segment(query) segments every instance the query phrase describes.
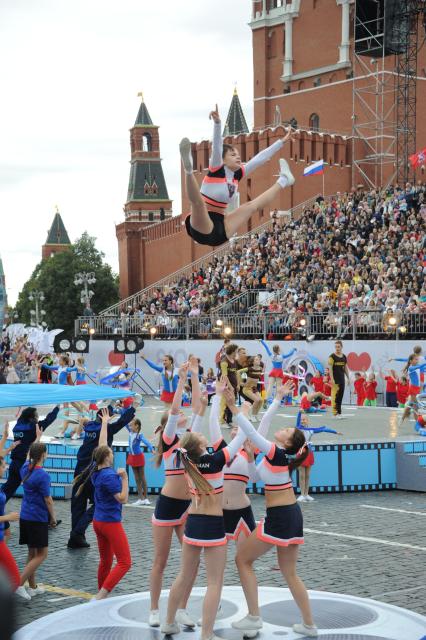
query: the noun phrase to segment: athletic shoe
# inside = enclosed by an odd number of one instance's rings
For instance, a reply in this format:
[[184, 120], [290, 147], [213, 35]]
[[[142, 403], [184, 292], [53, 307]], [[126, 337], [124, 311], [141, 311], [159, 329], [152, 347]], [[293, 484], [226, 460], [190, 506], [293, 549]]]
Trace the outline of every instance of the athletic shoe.
[[255, 631], [260, 630], [263, 626], [263, 622], [260, 616], [252, 616], [248, 613], [245, 617], [238, 621], [232, 622], [231, 625], [234, 628], [245, 632], [248, 631]]
[[146, 499], [143, 499], [141, 503], [144, 505], [150, 505], [151, 503], [151, 502], [148, 498], [144, 498]]
[[295, 633], [301, 634], [306, 637], [318, 637], [318, 630], [316, 626], [315, 625], [311, 626], [307, 626], [303, 622], [299, 624], [294, 624], [292, 628]]
[[64, 439], [65, 437], [66, 436], [62, 433], [60, 433], [56, 435], [55, 438], [58, 439]]
[[132, 502], [131, 506], [140, 506], [144, 504], [144, 501], [141, 499], [136, 500], [133, 504]]
[[24, 599], [28, 601], [29, 601], [31, 600], [31, 596], [23, 586], [19, 586], [15, 591], [15, 594]]
[[149, 616], [149, 626], [154, 627], [159, 627], [160, 625], [160, 620], [159, 611], [158, 609], [156, 610], [151, 610]]
[[342, 415], [341, 414], [337, 414], [339, 415], [336, 415], [336, 419], [340, 420], [344, 419]]
[[295, 179], [293, 175], [290, 170], [289, 166], [286, 160], [280, 157], [279, 161], [280, 167], [280, 171], [279, 173], [280, 177], [286, 177], [287, 181], [287, 186], [291, 186], [295, 183]]
[[305, 501], [309, 501], [310, 502], [315, 500], [311, 495], [307, 495], [306, 497], [305, 495]]
[[197, 625], [196, 624], [191, 618], [185, 609], [178, 609], [176, 613], [176, 621], [177, 623], [187, 627], [193, 628]]
[[67, 544], [68, 548], [72, 549], [85, 548], [89, 548], [90, 546], [85, 537], [83, 534], [71, 534]]
[[161, 625], [160, 629], [161, 633], [168, 635], [176, 634], [180, 633], [181, 630], [179, 625], [175, 622], [171, 624], [165, 622]]
[[298, 502], [302, 502], [306, 501], [306, 497], [302, 494], [298, 496], [297, 501]]
[[191, 141], [187, 138], [183, 138], [180, 143], [179, 146], [180, 153], [183, 166], [186, 173], [189, 174], [193, 172], [193, 166], [191, 148]]
[[78, 434], [76, 433], [71, 436], [71, 440], [78, 440], [82, 437]]
[[27, 593], [32, 597], [37, 596], [35, 595], [40, 595], [45, 593], [45, 589], [40, 585], [36, 585], [36, 587], [35, 588], [27, 587]]

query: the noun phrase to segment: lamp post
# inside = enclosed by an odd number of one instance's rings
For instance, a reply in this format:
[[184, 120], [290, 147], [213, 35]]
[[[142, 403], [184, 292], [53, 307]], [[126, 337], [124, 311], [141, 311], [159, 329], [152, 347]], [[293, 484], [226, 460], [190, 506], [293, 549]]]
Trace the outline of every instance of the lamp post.
[[31, 326], [41, 326], [45, 327], [46, 323], [42, 319], [46, 315], [46, 311], [42, 307], [42, 303], [44, 302], [45, 298], [43, 291], [34, 290], [29, 293], [29, 300], [35, 303], [35, 309], [30, 309], [31, 319]]
[[76, 286], [83, 285], [83, 289], [81, 291], [81, 302], [85, 305], [89, 304], [90, 306], [90, 301], [95, 292], [89, 289], [89, 285], [96, 283], [95, 272], [83, 272], [75, 274], [74, 283]]

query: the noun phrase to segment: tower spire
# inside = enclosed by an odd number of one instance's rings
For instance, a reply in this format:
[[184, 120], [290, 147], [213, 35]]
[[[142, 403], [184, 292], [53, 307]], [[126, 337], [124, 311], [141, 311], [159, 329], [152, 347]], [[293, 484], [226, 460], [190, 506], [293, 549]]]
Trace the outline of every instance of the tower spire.
[[134, 126], [143, 126], [141, 127], [154, 126], [145, 103], [144, 100], [143, 92], [140, 92], [136, 95], [141, 98], [141, 102], [137, 116]]
[[223, 133], [224, 137], [232, 135], [244, 134], [249, 133], [249, 131], [241, 105], [238, 95], [236, 84], [235, 85], [232, 99]]

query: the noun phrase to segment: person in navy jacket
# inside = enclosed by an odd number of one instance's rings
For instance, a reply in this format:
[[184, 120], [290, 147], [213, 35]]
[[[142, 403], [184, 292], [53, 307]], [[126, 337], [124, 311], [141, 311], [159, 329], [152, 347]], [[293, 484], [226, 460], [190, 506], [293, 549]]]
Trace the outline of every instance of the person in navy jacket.
[[38, 410], [33, 407], [28, 407], [23, 410], [13, 429], [13, 434], [14, 442], [20, 442], [11, 452], [11, 460], [8, 472], [8, 478], [2, 488], [7, 501], [12, 497], [21, 483], [21, 479], [20, 470], [26, 461], [29, 450], [31, 446], [36, 440], [38, 436], [37, 431], [38, 427], [43, 433], [55, 420], [59, 411], [59, 406], [56, 406], [46, 417], [44, 420], [39, 421]]
[[[85, 483], [82, 491], [79, 491], [79, 482], [75, 482], [73, 489], [71, 503], [71, 530], [70, 537], [68, 541], [68, 547], [73, 549], [82, 548], [86, 548], [90, 546], [85, 537], [85, 533], [87, 528], [93, 519], [94, 507], [94, 492], [92, 483]], [[101, 412], [98, 412], [95, 420], [88, 422], [84, 427], [83, 438], [83, 442], [77, 453], [77, 464], [75, 469], [74, 478], [76, 479], [92, 462], [94, 450], [99, 446], [99, 439], [101, 432]], [[135, 417], [135, 408], [131, 407], [122, 413], [119, 419], [107, 426], [107, 443], [108, 447], [112, 447], [113, 437]], [[108, 409], [110, 416], [113, 414], [111, 405]]]

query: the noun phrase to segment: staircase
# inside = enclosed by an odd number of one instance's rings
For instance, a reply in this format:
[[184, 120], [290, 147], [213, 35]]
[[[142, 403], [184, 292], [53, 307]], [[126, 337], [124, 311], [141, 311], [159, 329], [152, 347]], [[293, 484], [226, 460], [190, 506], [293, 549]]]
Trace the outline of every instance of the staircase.
[[[199, 259], [172, 273], [134, 294], [116, 304], [111, 306], [99, 313], [100, 316], [120, 316], [121, 310], [130, 305], [138, 305], [145, 296], [149, 297], [153, 295], [156, 290], [178, 282], [183, 278], [187, 278], [191, 276], [194, 271], [198, 271], [201, 267], [208, 266], [213, 259], [221, 258], [232, 252], [232, 248], [236, 241], [240, 242], [250, 238], [254, 234], [259, 234], [272, 228], [274, 221], [271, 217], [271, 219], [247, 233], [240, 236], [234, 236], [231, 240], [205, 255]], [[314, 203], [319, 194], [298, 205], [290, 210], [291, 215], [294, 220], [297, 214], [302, 212], [304, 207], [308, 206]], [[222, 305], [219, 305], [214, 311], [221, 309]]]
[[396, 449], [397, 483], [397, 488], [404, 490], [426, 492], [426, 437], [417, 441], [403, 442], [396, 442]]

